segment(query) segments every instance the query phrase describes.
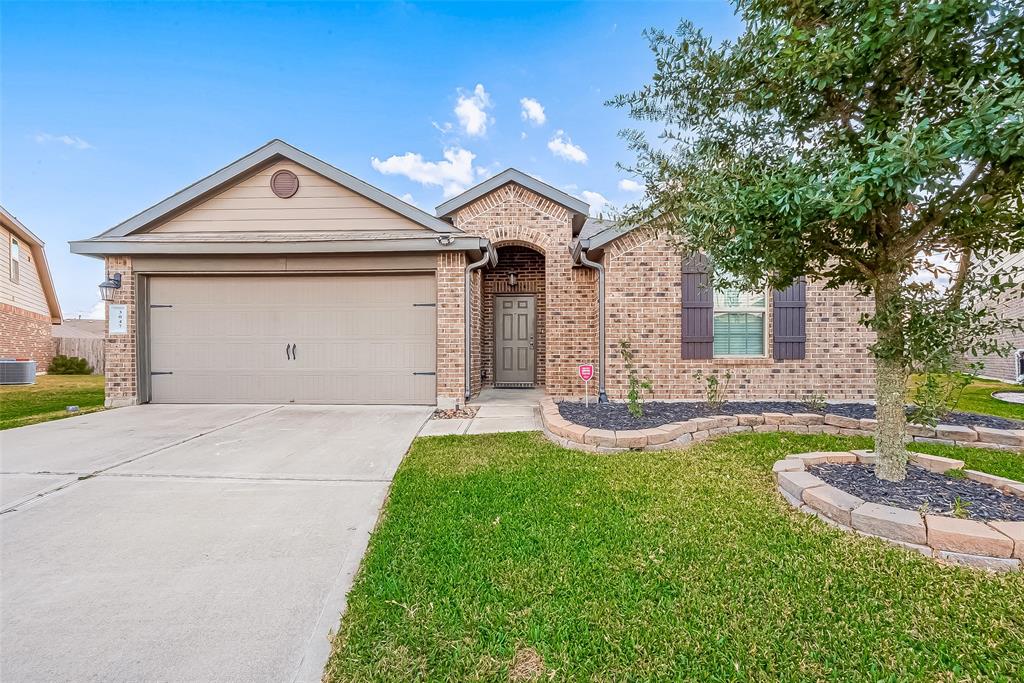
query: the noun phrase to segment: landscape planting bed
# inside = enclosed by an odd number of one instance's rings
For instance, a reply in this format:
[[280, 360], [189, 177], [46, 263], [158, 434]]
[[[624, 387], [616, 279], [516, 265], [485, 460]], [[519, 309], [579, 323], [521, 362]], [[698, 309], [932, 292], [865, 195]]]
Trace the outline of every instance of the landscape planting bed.
[[[544, 430], [548, 437], [563, 446], [599, 452], [615, 452], [627, 450], [656, 450], [685, 447], [692, 443], [732, 433], [781, 431], [810, 434], [835, 434], [853, 436], [874, 436], [875, 419], [848, 415], [800, 411], [804, 404], [796, 402], [741, 402], [727, 403], [720, 414], [709, 414], [705, 404], [656, 402], [645, 404], [644, 421], [635, 421], [623, 403], [608, 403], [588, 409], [576, 401], [556, 403], [550, 396], [541, 400], [541, 414]], [[940, 424], [935, 427], [908, 424], [908, 439], [923, 442], [1019, 451], [1024, 449], [1024, 428], [1003, 429], [976, 424], [972, 426]], [[1019, 422], [986, 416], [978, 416], [1015, 424]], [[846, 406], [863, 406], [867, 404], [834, 404]], [[786, 409], [790, 412], [765, 408]]]
[[[640, 429], [659, 426], [673, 422], [717, 415], [729, 415], [774, 413], [832, 415], [860, 419], [873, 419], [875, 415], [875, 405], [866, 403], [838, 403], [826, 404], [823, 408], [796, 401], [730, 401], [713, 410], [702, 402], [677, 402], [651, 401], [644, 404], [642, 417], [634, 417], [628, 410], [627, 404], [619, 402], [597, 403], [592, 401], [589, 406], [580, 401], [562, 401], [559, 405], [560, 414], [571, 422], [592, 428], [617, 430]], [[1024, 422], [996, 416], [954, 411], [942, 419], [945, 424], [968, 427], [985, 427], [999, 429], [1024, 429]], [[909, 416], [913, 408], [908, 406], [907, 411]]]
[[[880, 538], [940, 560], [998, 571], [1020, 571], [1024, 552], [1024, 483], [971, 470], [963, 470], [963, 461], [922, 454], [913, 454], [907, 482], [871, 482], [876, 457], [869, 451], [817, 452], [795, 454], [774, 463], [773, 472], [780, 493], [794, 508], [816, 515], [833, 526]], [[949, 488], [964, 496], [959, 518], [951, 501], [947, 497]], [[966, 479], [954, 479], [945, 473], [960, 470]]]

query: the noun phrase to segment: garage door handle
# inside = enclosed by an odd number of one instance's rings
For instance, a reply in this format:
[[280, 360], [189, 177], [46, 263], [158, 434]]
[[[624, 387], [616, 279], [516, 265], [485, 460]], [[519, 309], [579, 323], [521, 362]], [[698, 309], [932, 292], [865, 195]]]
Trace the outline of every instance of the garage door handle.
[[286, 344], [286, 358], [291, 361], [290, 345], [291, 344]]
[[292, 359], [295, 360], [297, 359], [297, 355], [296, 350], [297, 346], [293, 342], [292, 347]]

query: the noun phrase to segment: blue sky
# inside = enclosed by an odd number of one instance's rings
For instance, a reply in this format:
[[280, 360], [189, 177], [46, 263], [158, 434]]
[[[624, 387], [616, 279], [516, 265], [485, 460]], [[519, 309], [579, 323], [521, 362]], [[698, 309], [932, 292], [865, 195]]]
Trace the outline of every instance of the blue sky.
[[102, 263], [69, 253], [66, 241], [95, 235], [274, 138], [279, 138], [429, 211], [449, 195], [511, 165], [599, 205], [619, 206], [638, 196], [615, 165], [630, 158], [616, 132], [632, 124], [621, 111], [602, 105], [609, 96], [641, 86], [653, 73], [653, 59], [640, 32], [647, 27], [673, 28], [685, 16], [719, 39], [736, 36], [740, 24], [726, 2], [449, 3], [1, 3], [0, 8], [0, 101], [0, 202], [47, 242], [47, 253], [66, 317], [95, 312]]

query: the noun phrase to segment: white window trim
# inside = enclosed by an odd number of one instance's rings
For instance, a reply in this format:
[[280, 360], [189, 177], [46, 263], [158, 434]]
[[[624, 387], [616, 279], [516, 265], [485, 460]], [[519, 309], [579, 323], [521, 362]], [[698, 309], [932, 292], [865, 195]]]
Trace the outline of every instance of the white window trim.
[[13, 235], [10, 237], [9, 252], [9, 278], [12, 283], [20, 284], [20, 260], [21, 244]]
[[[720, 308], [715, 305], [715, 293], [721, 290], [715, 289], [712, 294], [712, 333], [714, 329], [714, 316], [718, 313], [763, 313], [763, 333], [762, 354], [722, 355], [713, 352], [713, 359], [769, 359], [768, 348], [768, 312], [770, 304], [770, 290], [766, 287], [764, 293], [764, 305], [760, 307], [746, 306], [740, 307]], [[712, 349], [714, 343], [712, 340]]]

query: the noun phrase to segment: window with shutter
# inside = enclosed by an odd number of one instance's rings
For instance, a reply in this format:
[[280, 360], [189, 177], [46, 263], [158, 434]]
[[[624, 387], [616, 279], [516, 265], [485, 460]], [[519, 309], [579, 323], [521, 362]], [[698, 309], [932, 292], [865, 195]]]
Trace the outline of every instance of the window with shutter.
[[682, 359], [709, 359], [714, 357], [713, 341], [714, 303], [708, 273], [708, 259], [702, 254], [685, 255], [682, 262], [682, 277], [681, 282], [682, 294], [681, 333]]
[[773, 357], [777, 360], [800, 360], [805, 358], [806, 350], [806, 277], [800, 277], [785, 289], [773, 292]]

